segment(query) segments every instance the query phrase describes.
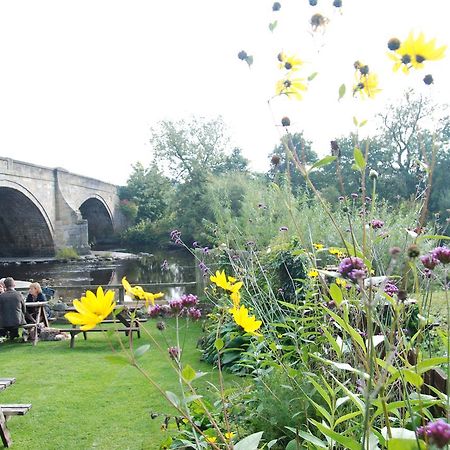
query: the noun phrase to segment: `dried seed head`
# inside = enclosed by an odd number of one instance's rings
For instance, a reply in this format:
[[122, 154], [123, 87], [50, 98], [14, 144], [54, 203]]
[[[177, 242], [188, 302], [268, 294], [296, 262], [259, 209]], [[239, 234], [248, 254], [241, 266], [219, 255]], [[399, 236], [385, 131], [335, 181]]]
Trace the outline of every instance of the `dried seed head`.
[[417, 258], [420, 254], [420, 250], [418, 246], [414, 244], [413, 244], [409, 246], [407, 250], [407, 255], [411, 258]]
[[246, 60], [248, 56], [248, 54], [243, 50], [238, 53], [238, 58], [241, 60]]
[[281, 8], [281, 4], [278, 2], [274, 2], [272, 8], [273, 11], [279, 11]]
[[282, 126], [286, 127], [290, 126], [290, 121], [289, 117], [286, 116], [282, 118], [281, 122]]
[[391, 38], [388, 42], [388, 46], [389, 50], [394, 51], [398, 49], [399, 49], [401, 44], [399, 39], [395, 38]]
[[275, 166], [277, 166], [280, 162], [280, 157], [277, 155], [272, 155], [271, 160], [271, 164]]
[[423, 79], [423, 80], [426, 85], [430, 85], [433, 84], [434, 80], [432, 75], [430, 74], [426, 75]]

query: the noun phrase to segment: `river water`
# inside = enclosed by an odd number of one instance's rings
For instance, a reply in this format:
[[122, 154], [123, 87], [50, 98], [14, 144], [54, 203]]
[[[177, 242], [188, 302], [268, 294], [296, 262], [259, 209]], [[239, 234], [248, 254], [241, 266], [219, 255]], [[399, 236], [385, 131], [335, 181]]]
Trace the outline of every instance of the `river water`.
[[[195, 268], [194, 259], [190, 253], [184, 250], [169, 250], [171, 251], [158, 252], [131, 259], [101, 259], [65, 262], [54, 261], [46, 262], [38, 262], [34, 264], [22, 263], [18, 265], [14, 263], [0, 266], [0, 278], [10, 276], [17, 280], [44, 282], [48, 286], [57, 289], [56, 296], [67, 302], [75, 297], [79, 297], [81, 291], [75, 286], [86, 285], [95, 285], [120, 284], [124, 275], [132, 285], [147, 283], [179, 283], [195, 281]], [[185, 293], [196, 293], [196, 286], [157, 287], [152, 292], [162, 291], [167, 299], [175, 298]], [[73, 290], [58, 290], [57, 286], [74, 286]], [[164, 260], [168, 262], [162, 267]]]

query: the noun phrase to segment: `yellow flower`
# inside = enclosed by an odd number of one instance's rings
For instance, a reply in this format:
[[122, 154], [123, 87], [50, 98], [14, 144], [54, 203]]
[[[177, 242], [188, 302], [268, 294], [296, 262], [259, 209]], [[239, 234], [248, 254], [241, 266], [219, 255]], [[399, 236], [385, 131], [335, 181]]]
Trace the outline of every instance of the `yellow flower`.
[[337, 248], [331, 247], [330, 246], [329, 250], [328, 250], [331, 255], [337, 255], [342, 252]]
[[218, 439], [214, 436], [206, 436], [206, 441], [210, 443], [215, 443], [217, 440]]
[[122, 284], [125, 290], [129, 295], [134, 297], [136, 299], [145, 300], [147, 306], [149, 302], [153, 305], [155, 304], [155, 300], [164, 296], [163, 292], [155, 293], [155, 294], [148, 292], [144, 291], [142, 287], [138, 286], [132, 287], [126, 279], [126, 277], [122, 277]]
[[288, 77], [278, 81], [276, 85], [276, 95], [285, 95], [289, 97], [292, 97], [298, 100], [302, 99], [301, 91], [306, 91], [308, 86], [304, 83], [304, 79], [298, 78], [292, 79]]
[[291, 71], [291, 72], [298, 71], [303, 64], [303, 61], [299, 59], [296, 55], [292, 55], [288, 56], [283, 53], [278, 54], [278, 58], [280, 62], [280, 69], [285, 69]]
[[317, 270], [316, 269], [312, 269], [308, 272], [308, 276], [312, 278], [315, 278], [319, 276], [319, 274]]
[[438, 60], [443, 58], [447, 46], [436, 47], [436, 38], [426, 43], [424, 34], [420, 33], [416, 39], [411, 31], [406, 40], [400, 44], [400, 47], [387, 55], [396, 62], [393, 67], [393, 71], [397, 71], [401, 66], [404, 73], [408, 73], [411, 68], [420, 69], [424, 67], [424, 61], [430, 60]]
[[233, 439], [235, 434], [232, 432], [226, 432], [224, 435], [227, 440], [231, 440]]
[[236, 282], [236, 279], [233, 277], [228, 277], [228, 281], [224, 269], [222, 272], [216, 271], [216, 275], [211, 275], [210, 280], [218, 286], [227, 291], [231, 293], [235, 293], [239, 291], [243, 285], [243, 281]]
[[344, 287], [348, 284], [347, 283], [344, 279], [340, 278], [336, 278], [335, 283], [339, 286]]
[[354, 86], [353, 91], [354, 93], [359, 92], [362, 99], [366, 96], [373, 99], [375, 95], [382, 91], [378, 87], [378, 78], [376, 74], [372, 73], [367, 73], [369, 74], [359, 76], [359, 82]]
[[325, 245], [318, 243], [314, 243], [313, 245], [315, 249], [319, 250], [325, 247], [323, 246]]
[[240, 304], [240, 293], [237, 291], [231, 293], [230, 297], [233, 302], [233, 308], [239, 308]]
[[65, 318], [71, 323], [75, 325], [81, 325], [80, 329], [84, 331], [90, 330], [100, 323], [113, 311], [116, 304], [113, 302], [114, 296], [114, 291], [108, 291], [104, 294], [102, 287], [98, 287], [96, 296], [92, 291], [86, 291], [86, 296], [81, 298], [81, 300], [76, 299], [72, 302], [77, 311], [78, 312], [70, 312], [65, 314]]
[[256, 335], [260, 334], [255, 332], [261, 327], [263, 321], [256, 320], [255, 316], [248, 317], [248, 309], [243, 305], [238, 309], [234, 308], [229, 311], [232, 313], [235, 323], [243, 328], [247, 332]]

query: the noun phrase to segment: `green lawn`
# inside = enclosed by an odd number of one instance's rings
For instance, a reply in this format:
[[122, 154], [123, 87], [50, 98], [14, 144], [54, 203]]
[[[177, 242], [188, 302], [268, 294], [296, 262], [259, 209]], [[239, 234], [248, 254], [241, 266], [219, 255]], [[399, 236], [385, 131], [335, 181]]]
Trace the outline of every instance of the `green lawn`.
[[[86, 342], [80, 334], [76, 340], [74, 349], [69, 349], [69, 341], [53, 342], [39, 342], [36, 348], [27, 343], [0, 343], [0, 377], [16, 377], [16, 384], [0, 393], [0, 403], [32, 403], [32, 408], [28, 414], [22, 417], [14, 417], [8, 422], [15, 448], [23, 450], [43, 449], [48, 450], [121, 449], [157, 449], [165, 434], [161, 429], [162, 419], [151, 420], [150, 412], [171, 412], [167, 403], [136, 369], [128, 365], [113, 364], [105, 356], [113, 354], [108, 338], [104, 333], [90, 333]], [[151, 349], [139, 360], [151, 376], [160, 383], [164, 390], [179, 392], [177, 380], [167, 356], [156, 349], [153, 343]], [[188, 362], [197, 370], [211, 372], [211, 367], [199, 361], [200, 354], [196, 347], [196, 342], [201, 332], [201, 324], [190, 324], [187, 330], [183, 361]], [[150, 320], [144, 327], [156, 337], [165, 350], [168, 346], [155, 327], [155, 321]], [[173, 323], [169, 322], [169, 328], [164, 332], [171, 345], [175, 345]], [[149, 336], [142, 332], [140, 340], [136, 339], [136, 346], [152, 342]], [[216, 371], [201, 379], [217, 383]], [[228, 376], [227, 383], [236, 379]], [[122, 341], [126, 342], [127, 338], [123, 336]]]

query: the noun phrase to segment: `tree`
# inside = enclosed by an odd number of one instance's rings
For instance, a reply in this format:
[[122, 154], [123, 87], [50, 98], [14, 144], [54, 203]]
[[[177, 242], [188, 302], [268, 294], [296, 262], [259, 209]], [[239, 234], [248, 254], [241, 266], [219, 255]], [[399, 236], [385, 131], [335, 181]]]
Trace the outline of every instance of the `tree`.
[[193, 118], [189, 121], [182, 120], [178, 121], [161, 121], [152, 131], [152, 136], [150, 140], [154, 150], [154, 159], [157, 164], [165, 166], [173, 179], [179, 181], [193, 180], [198, 172], [211, 172], [220, 166], [225, 161], [225, 153], [229, 140], [225, 133], [225, 126], [221, 117], [209, 120]]
[[133, 201], [138, 207], [136, 218], [137, 222], [148, 220], [152, 222], [156, 221], [164, 215], [168, 206], [170, 193], [172, 189], [170, 181], [163, 175], [155, 164], [151, 164], [148, 168], [143, 168], [145, 167], [139, 162], [133, 166], [133, 171], [128, 180], [126, 186], [122, 188], [120, 195], [121, 199], [125, 199]]
[[247, 173], [248, 171], [249, 160], [243, 156], [241, 149], [236, 147], [232, 150], [231, 155], [225, 156], [223, 162], [214, 169], [214, 174], [220, 174], [236, 172], [240, 172]]

